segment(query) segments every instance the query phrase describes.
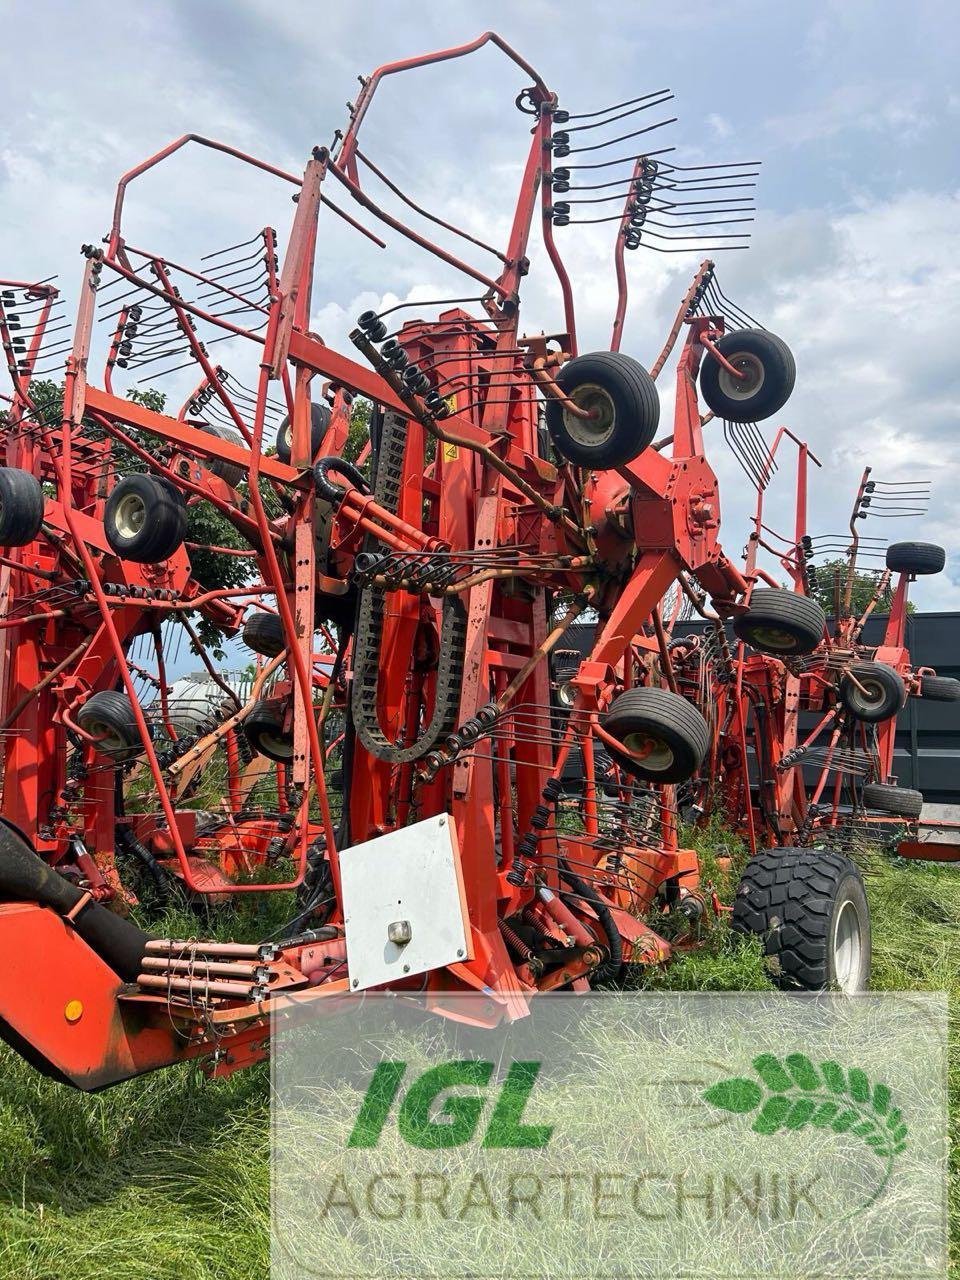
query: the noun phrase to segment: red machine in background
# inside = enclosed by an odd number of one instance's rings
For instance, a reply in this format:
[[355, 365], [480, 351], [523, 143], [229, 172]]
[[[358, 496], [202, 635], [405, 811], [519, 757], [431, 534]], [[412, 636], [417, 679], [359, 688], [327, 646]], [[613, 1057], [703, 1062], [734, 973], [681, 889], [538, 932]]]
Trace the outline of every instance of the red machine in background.
[[[843, 854], [804, 848], [825, 786], [807, 803], [796, 755], [799, 706], [821, 707], [835, 762], [854, 698], [870, 698], [854, 624], [826, 638], [824, 613], [809, 597], [801, 512], [785, 591], [749, 557], [739, 569], [721, 548], [718, 481], [704, 453], [703, 426], [715, 414], [739, 446], [788, 400], [795, 376], [790, 350], [719, 294], [711, 260], [695, 276], [652, 374], [659, 374], [683, 329], [673, 433], [658, 442], [659, 400], [651, 372], [619, 349], [627, 303], [625, 249], [677, 249], [674, 217], [703, 219], [716, 250], [742, 244], [739, 231], [716, 233], [697, 196], [707, 179], [646, 152], [603, 163], [628, 165], [613, 254], [619, 289], [610, 350], [578, 352], [574, 295], [553, 232], [576, 221], [568, 192], [592, 190], [595, 161], [554, 162], [624, 141], [578, 144], [573, 135], [658, 106], [664, 95], [646, 95], [579, 126], [528, 64], [491, 33], [470, 45], [379, 69], [366, 81], [335, 149], [315, 149], [301, 178], [192, 134], [124, 175], [104, 249], [89, 246], [61, 410], [52, 415], [34, 392], [49, 289], [10, 285], [0, 316], [13, 384], [6, 469], [0, 475], [5, 650], [0, 702], [6, 739], [0, 858], [0, 1033], [45, 1070], [88, 1089], [186, 1058], [210, 1055], [221, 1072], [265, 1055], [270, 1016], [305, 1017], [322, 1000], [385, 985], [420, 996], [442, 1014], [453, 992], [486, 992], [488, 1021], [521, 1016], [535, 993], [618, 980], [626, 965], [664, 962], [676, 947], [694, 945], [706, 903], [695, 852], [681, 846], [677, 787], [724, 793], [736, 822], [783, 847], [753, 860], [733, 912], [736, 927], [763, 935], [784, 986], [863, 988], [869, 975], [869, 919], [858, 871]], [[497, 250], [415, 203], [359, 149], [360, 129], [383, 77], [470, 53], [494, 43], [534, 82], [517, 97], [532, 133], [507, 245]], [[211, 147], [297, 188], [296, 214], [284, 247], [271, 228], [191, 266], [127, 243], [121, 216], [129, 183], [188, 144]], [[309, 329], [326, 219], [336, 214], [378, 246], [370, 217], [480, 289], [478, 296], [367, 311], [358, 318], [348, 358]], [[200, 895], [297, 891], [296, 912], [280, 940], [251, 945], [151, 938], [118, 912], [137, 898], [124, 862]], [[184, 632], [224, 700], [198, 722], [170, 703], [166, 666], [172, 634]], [[556, 333], [526, 334], [519, 305], [535, 220], [563, 303]], [[176, 414], [117, 393], [114, 377], [156, 364], [191, 367], [191, 392]], [[673, 586], [718, 618], [711, 654], [672, 641], [662, 602]], [[204, 623], [241, 638], [257, 658], [250, 689], [238, 693], [203, 644]], [[574, 619], [596, 616], [596, 643], [568, 680], [561, 715], [550, 662]], [[750, 781], [747, 738], [782, 768], [774, 797]], [[190, 541], [190, 521], [211, 509], [230, 532], [229, 546]], [[203, 556], [237, 560], [234, 586], [204, 587]], [[472, 244], [478, 267], [416, 228], [425, 220]], [[258, 369], [244, 384], [209, 355], [218, 340], [231, 339], [231, 364]], [[898, 623], [877, 658], [910, 675]], [[372, 197], [361, 171], [417, 215], [413, 225]], [[780, 924], [785, 893], [809, 944], [802, 956]], [[873, 782], [886, 783], [891, 763], [884, 738], [870, 749]], [[583, 785], [574, 798], [561, 781], [572, 751], [583, 761]], [[710, 167], [711, 190], [744, 173], [744, 166]], [[364, 441], [351, 449], [351, 421], [370, 403]], [[198, 795], [216, 762], [217, 802]], [[729, 646], [722, 619], [758, 652]], [[14, 351], [12, 323], [29, 335], [28, 355]], [[744, 209], [716, 195], [721, 223]], [[772, 858], [777, 888], [761, 883]]]
[[[849, 544], [841, 545], [835, 535], [813, 539], [806, 531], [807, 465], [814, 459], [807, 446], [782, 427], [759, 475], [758, 504], [745, 557], [748, 575], [760, 584], [751, 591], [748, 614], [735, 620], [729, 636], [715, 617], [705, 633], [674, 639], [670, 652], [682, 690], [709, 711], [714, 729], [711, 752], [694, 805], [695, 815], [719, 810], [744, 837], [752, 851], [765, 846], [822, 843], [851, 852], [900, 844], [906, 824], [919, 820], [924, 799], [919, 791], [898, 787], [892, 776], [897, 717], [909, 696], [952, 702], [960, 698], [960, 682], [912, 665], [905, 641], [909, 582], [917, 576], [938, 573], [944, 568], [944, 549], [928, 543], [902, 542], [883, 547], [881, 538], [868, 540], [866, 554], [885, 558], [885, 569], [872, 572], [858, 568], [858, 554], [864, 555], [857, 524], [875, 503], [892, 507], [892, 514], [921, 514], [910, 505], [926, 499], [925, 484], [885, 485], [865, 471], [852, 507]], [[764, 523], [764, 490], [781, 443], [789, 437], [798, 447], [796, 523], [792, 534], [780, 534]], [[842, 559], [832, 564], [833, 621], [810, 594], [818, 586], [814, 555], [842, 551]], [[864, 627], [882, 600], [889, 608], [880, 645], [863, 642]], [[757, 563], [761, 549], [775, 557], [794, 585], [786, 592]], [[869, 596], [853, 608], [853, 590], [856, 579], [869, 582]]]

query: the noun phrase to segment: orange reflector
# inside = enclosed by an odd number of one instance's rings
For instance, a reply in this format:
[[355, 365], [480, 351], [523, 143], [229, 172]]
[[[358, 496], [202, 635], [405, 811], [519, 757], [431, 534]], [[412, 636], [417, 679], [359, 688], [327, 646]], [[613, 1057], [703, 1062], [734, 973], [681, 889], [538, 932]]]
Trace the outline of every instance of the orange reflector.
[[83, 1013], [83, 1004], [79, 999], [69, 1000], [64, 1009], [64, 1016], [68, 1023], [75, 1023], [79, 1021]]

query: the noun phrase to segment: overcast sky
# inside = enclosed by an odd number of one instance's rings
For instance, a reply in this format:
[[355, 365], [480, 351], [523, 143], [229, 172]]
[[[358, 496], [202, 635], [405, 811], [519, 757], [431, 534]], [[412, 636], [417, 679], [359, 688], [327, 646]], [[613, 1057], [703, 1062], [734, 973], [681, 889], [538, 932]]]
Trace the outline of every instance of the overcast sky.
[[[187, 130], [218, 138], [300, 173], [313, 145], [329, 142], [357, 88], [356, 76], [386, 61], [465, 41], [492, 25], [538, 68], [565, 108], [581, 113], [668, 86], [677, 96], [661, 114], [680, 118], [650, 146], [675, 145], [678, 163], [763, 160], [751, 250], [717, 256], [723, 289], [794, 348], [798, 388], [779, 419], [807, 438], [825, 466], [814, 480], [810, 532], [843, 531], [861, 470], [869, 462], [879, 480], [933, 479], [933, 503], [925, 520], [869, 521], [865, 533], [942, 541], [950, 554], [946, 576], [923, 583], [915, 595], [923, 608], [960, 608], [960, 463], [957, 414], [960, 313], [957, 181], [960, 108], [956, 6], [935, 1], [825, 0], [787, 6], [760, 0], [672, 3], [426, 3], [247, 0], [140, 4], [0, 0], [4, 102], [0, 118], [0, 276], [36, 279], [57, 273], [72, 308], [81, 269], [78, 247], [107, 231], [117, 176]], [[415, 197], [489, 239], [506, 233], [529, 125], [512, 105], [525, 77], [490, 51], [385, 84], [365, 125], [364, 149]], [[192, 260], [272, 224], [283, 234], [293, 216], [288, 187], [248, 178], [234, 166], [201, 153], [184, 156], [132, 188], [126, 228], [131, 243]], [[386, 252], [325, 221], [319, 249], [313, 324], [331, 345], [343, 348], [357, 311], [391, 298], [446, 296], [463, 283], [388, 233]], [[630, 254], [631, 298], [623, 349], [650, 363], [699, 256], [640, 253]], [[582, 350], [607, 346], [615, 295], [609, 226], [557, 231], [577, 289]], [[743, 544], [751, 492], [717, 434], [710, 455], [723, 483], [723, 542], [735, 557]], [[562, 327], [556, 294], [537, 249], [523, 307], [530, 331]], [[786, 467], [767, 496], [772, 524], [790, 500]], [[664, 374], [664, 413], [670, 412], [669, 378]]]

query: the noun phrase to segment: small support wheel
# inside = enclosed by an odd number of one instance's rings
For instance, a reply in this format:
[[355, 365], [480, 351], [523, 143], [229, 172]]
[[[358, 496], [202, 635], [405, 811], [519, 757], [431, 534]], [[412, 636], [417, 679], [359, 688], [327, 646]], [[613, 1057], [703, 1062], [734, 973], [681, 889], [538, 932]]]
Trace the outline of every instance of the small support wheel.
[[923, 794], [919, 791], [888, 784], [871, 783], [864, 785], [862, 793], [863, 806], [867, 810], [888, 815], [914, 820], [921, 816], [923, 804]]
[[104, 521], [106, 539], [114, 553], [122, 559], [140, 563], [155, 563], [168, 559], [182, 545], [187, 529], [187, 509], [181, 494], [170, 484], [145, 473], [124, 477], [111, 493], [105, 508]]
[[143, 743], [137, 726], [131, 701], [125, 693], [108, 690], [93, 694], [77, 711], [77, 722], [84, 731], [97, 739], [97, 750], [116, 760], [132, 759], [142, 751]]
[[731, 920], [734, 931], [763, 938], [768, 970], [774, 984], [782, 989], [816, 991], [835, 989], [851, 994], [867, 990], [871, 968], [871, 930], [869, 909], [860, 872], [852, 861], [839, 853], [799, 848], [762, 850], [748, 861], [738, 888]]
[[[330, 408], [323, 403], [311, 402], [311, 458], [315, 458], [321, 446], [332, 416]], [[292, 429], [289, 416], [284, 416], [278, 429], [275, 443], [278, 460], [289, 465], [292, 455]]]
[[258, 612], [250, 615], [245, 621], [242, 633], [242, 641], [252, 651], [267, 657], [274, 657], [284, 652], [287, 645], [281, 618], [276, 614], [265, 612]]
[[[210, 472], [220, 478], [230, 487], [234, 489], [246, 478], [247, 469], [241, 465], [222, 459], [205, 459], [205, 465]], [[239, 433], [217, 424], [203, 423], [201, 429], [206, 433], [231, 444], [246, 448], [246, 444]]]
[[660, 404], [656, 387], [647, 370], [633, 358], [618, 352], [600, 352], [577, 357], [564, 365], [555, 381], [570, 401], [593, 416], [587, 419], [570, 412], [560, 401], [549, 396], [546, 401], [546, 421], [555, 449], [568, 461], [583, 467], [605, 469], [622, 465], [637, 457], [653, 441], [659, 421]]
[[285, 727], [285, 703], [259, 699], [243, 722], [244, 733], [250, 746], [255, 752], [280, 763], [288, 763], [293, 760], [294, 749], [293, 736]]
[[709, 748], [710, 734], [706, 722], [696, 707], [684, 698], [667, 690], [650, 687], [639, 687], [624, 691], [615, 698], [602, 718], [602, 728], [624, 745], [624, 754], [610, 752], [625, 770], [639, 779], [660, 783], [676, 783], [688, 780], [699, 770]]
[[726, 334], [715, 343], [716, 350], [743, 376], [736, 377], [708, 351], [700, 372], [700, 388], [705, 402], [717, 417], [736, 422], [756, 422], [767, 418], [780, 410], [790, 397], [795, 384], [796, 368], [792, 353], [785, 343], [775, 335], [761, 329], [745, 329]]
[[35, 540], [41, 531], [45, 501], [40, 481], [31, 473], [18, 468], [0, 467], [0, 546], [24, 546]]
[[775, 588], [758, 588], [753, 591], [747, 611], [734, 619], [733, 630], [738, 637], [759, 651], [782, 657], [813, 653], [823, 638], [826, 624], [826, 615], [817, 601], [785, 589]]
[[946, 553], [943, 547], [936, 544], [913, 542], [900, 542], [892, 544], [887, 548], [885, 561], [887, 568], [894, 572], [904, 572], [919, 576], [939, 574], [945, 568]]
[[925, 675], [921, 677], [920, 690], [920, 697], [934, 701], [951, 702], [960, 700], [960, 681], [954, 678], [931, 675]]
[[904, 682], [898, 673], [887, 664], [876, 662], [855, 663], [841, 680], [839, 690], [840, 701], [855, 719], [867, 723], [879, 723], [897, 714], [904, 705], [906, 695]]

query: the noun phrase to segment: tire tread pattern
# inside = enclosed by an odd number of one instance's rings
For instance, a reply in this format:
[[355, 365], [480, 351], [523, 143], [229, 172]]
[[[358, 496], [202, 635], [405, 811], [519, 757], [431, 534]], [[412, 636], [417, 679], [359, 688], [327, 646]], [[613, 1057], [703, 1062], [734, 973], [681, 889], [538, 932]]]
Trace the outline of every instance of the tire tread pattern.
[[823, 990], [828, 984], [828, 949], [829, 931], [837, 895], [845, 881], [853, 877], [862, 888], [862, 879], [854, 863], [842, 854], [828, 851], [793, 848], [760, 851], [748, 861], [739, 885], [730, 922], [734, 932], [762, 937], [775, 984], [784, 989]]

